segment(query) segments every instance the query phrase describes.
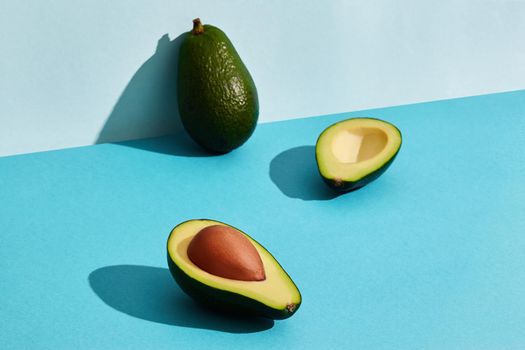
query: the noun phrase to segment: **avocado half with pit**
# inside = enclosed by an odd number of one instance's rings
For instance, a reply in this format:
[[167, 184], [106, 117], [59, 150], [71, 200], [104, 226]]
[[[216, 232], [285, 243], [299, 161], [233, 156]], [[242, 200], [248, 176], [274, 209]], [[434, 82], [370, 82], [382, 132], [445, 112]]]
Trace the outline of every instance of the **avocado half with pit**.
[[391, 165], [399, 151], [402, 143], [402, 135], [398, 128], [392, 124], [378, 119], [368, 118], [353, 118], [336, 123], [330, 126], [322, 132], [317, 141], [316, 148], [316, 159], [320, 175], [328, 186], [339, 192], [349, 192], [360, 188], [376, 179], [385, 172], [387, 168]]
[[167, 241], [167, 255], [169, 268], [172, 275], [183, 291], [191, 297], [215, 308], [236, 313], [265, 317], [273, 319], [285, 319], [293, 315], [298, 309], [301, 303], [301, 294], [291, 278], [272, 255], [261, 245], [248, 235], [234, 227], [218, 221], [201, 219], [183, 222], [173, 229]]

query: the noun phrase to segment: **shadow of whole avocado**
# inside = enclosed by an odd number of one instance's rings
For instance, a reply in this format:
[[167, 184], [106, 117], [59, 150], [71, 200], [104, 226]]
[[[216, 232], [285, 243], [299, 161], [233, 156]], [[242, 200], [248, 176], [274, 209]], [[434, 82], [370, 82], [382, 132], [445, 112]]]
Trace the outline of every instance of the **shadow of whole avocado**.
[[273, 320], [262, 318], [223, 313], [200, 305], [184, 294], [176, 285], [168, 269], [136, 265], [114, 265], [100, 268], [91, 272], [88, 278], [91, 288], [104, 303], [117, 310], [131, 316], [153, 322], [182, 327], [205, 329], [231, 333], [250, 333], [262, 331], [272, 328], [274, 324]]
[[[136, 71], [119, 98], [101, 130], [95, 142], [96, 144], [107, 143], [116, 143], [120, 145], [161, 153], [184, 156], [206, 156], [210, 154], [201, 150], [186, 134], [182, 126], [177, 99], [177, 85], [179, 53], [180, 47], [186, 33], [185, 33], [170, 41], [168, 34], [163, 35], [158, 41], [155, 53]], [[164, 137], [156, 138], [160, 135], [169, 135]]]

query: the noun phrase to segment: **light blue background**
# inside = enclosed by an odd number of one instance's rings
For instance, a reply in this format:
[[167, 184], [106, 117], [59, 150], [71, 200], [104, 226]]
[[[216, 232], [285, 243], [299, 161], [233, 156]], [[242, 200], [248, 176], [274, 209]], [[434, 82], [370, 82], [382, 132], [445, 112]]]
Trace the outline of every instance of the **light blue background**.
[[[242, 148], [223, 156], [205, 156], [183, 136], [153, 139], [0, 158], [0, 316], [0, 343], [4, 349], [192, 349], [215, 348], [242, 349], [523, 349], [525, 345], [525, 152], [525, 91], [413, 105], [259, 125], [253, 137]], [[172, 226], [190, 218], [210, 218], [227, 222], [248, 232], [276, 256], [301, 289], [304, 304], [293, 318], [280, 322], [246, 321], [212, 314], [194, 305], [177, 287], [166, 270], [165, 243]], [[399, 127], [405, 139], [397, 159], [380, 179], [356, 192], [333, 198], [316, 173], [313, 149], [317, 136], [328, 124], [352, 116], [368, 116], [386, 119]]]
[[[173, 114], [176, 106], [170, 97], [175, 95], [171, 77], [173, 46], [165, 43], [190, 29], [192, 18], [200, 16], [204, 22], [218, 25], [229, 35], [252, 74], [259, 90], [262, 122], [383, 106], [525, 88], [525, 2], [521, 1], [330, 1], [166, 1], [2, 0], [0, 6], [0, 156], [19, 153], [91, 144], [97, 141], [120, 140], [167, 134], [181, 128]], [[157, 43], [166, 34], [159, 47], [166, 49], [156, 52]]]

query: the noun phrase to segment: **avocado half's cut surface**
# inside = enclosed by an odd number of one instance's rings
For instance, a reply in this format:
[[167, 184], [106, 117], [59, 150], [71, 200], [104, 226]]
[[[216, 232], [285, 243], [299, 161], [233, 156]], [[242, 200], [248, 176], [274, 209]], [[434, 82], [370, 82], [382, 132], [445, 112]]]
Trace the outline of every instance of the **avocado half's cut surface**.
[[330, 126], [322, 132], [317, 141], [316, 148], [316, 158], [319, 171], [322, 178], [333, 189], [340, 192], [346, 192], [358, 189], [376, 179], [385, 172], [395, 158], [401, 146], [402, 136], [398, 128], [387, 122], [378, 119], [368, 118], [353, 118], [336, 123]]
[[[224, 310], [276, 319], [284, 319], [293, 315], [298, 309], [301, 303], [301, 295], [295, 284], [273, 256], [262, 246], [245, 233], [231, 226], [218, 221], [202, 219], [203, 220], [191, 220], [181, 223], [172, 230], [167, 242], [168, 264], [172, 275], [184, 292], [199, 301]], [[212, 225], [222, 225], [233, 228], [246, 236], [256, 249], [260, 256], [263, 263], [266, 278], [261, 281], [247, 281], [224, 278], [209, 273], [201, 269], [190, 260], [187, 252], [192, 238], [203, 229]]]

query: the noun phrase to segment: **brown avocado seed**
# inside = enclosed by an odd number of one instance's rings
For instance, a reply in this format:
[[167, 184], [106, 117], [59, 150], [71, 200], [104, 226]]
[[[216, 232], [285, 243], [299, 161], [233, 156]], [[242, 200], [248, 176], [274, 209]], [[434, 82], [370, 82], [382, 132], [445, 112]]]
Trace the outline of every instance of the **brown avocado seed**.
[[255, 247], [246, 236], [232, 227], [220, 225], [212, 225], [204, 228], [195, 235], [188, 246], [187, 253], [190, 260], [201, 269], [211, 274], [230, 279], [248, 281], [261, 281], [266, 279], [263, 263], [259, 254]]

